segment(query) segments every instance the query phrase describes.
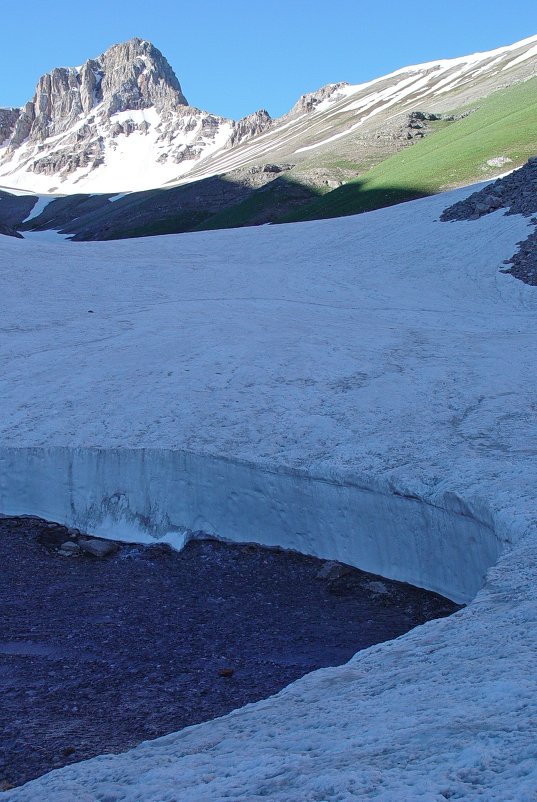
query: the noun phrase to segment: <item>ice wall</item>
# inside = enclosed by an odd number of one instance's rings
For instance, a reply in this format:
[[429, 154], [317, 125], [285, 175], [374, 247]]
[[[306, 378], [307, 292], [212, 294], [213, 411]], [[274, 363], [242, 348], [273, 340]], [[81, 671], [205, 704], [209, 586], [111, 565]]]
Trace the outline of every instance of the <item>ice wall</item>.
[[272, 546], [280, 546], [324, 558], [337, 559], [369, 571], [436, 591], [458, 602], [468, 602], [483, 584], [487, 568], [495, 563], [503, 546], [490, 523], [464, 509], [457, 498], [440, 508], [417, 498], [397, 495], [346, 480], [326, 479], [291, 470], [268, 470], [252, 464], [181, 451], [160, 449], [37, 448], [0, 448], [0, 512], [9, 515], [32, 514], [73, 526], [97, 535], [132, 541], [162, 540], [180, 548], [185, 543], [185, 529], [200, 530], [236, 541], [253, 541]]

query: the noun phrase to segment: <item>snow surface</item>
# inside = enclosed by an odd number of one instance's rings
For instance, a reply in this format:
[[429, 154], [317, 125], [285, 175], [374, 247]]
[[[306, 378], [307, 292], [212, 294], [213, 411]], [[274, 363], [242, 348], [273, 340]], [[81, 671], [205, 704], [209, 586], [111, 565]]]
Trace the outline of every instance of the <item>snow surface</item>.
[[508, 63], [507, 65], [502, 68], [502, 71], [514, 67], [514, 66], [536, 56], [537, 56], [537, 44]]
[[23, 236], [25, 240], [30, 240], [42, 242], [45, 241], [57, 243], [61, 241], [67, 241], [74, 235], [70, 234], [63, 234], [59, 231], [54, 229], [48, 229], [41, 231], [24, 231]]
[[537, 789], [534, 730], [537, 717], [536, 643], [537, 555], [535, 376], [537, 290], [498, 270], [528, 232], [528, 220], [499, 211], [474, 222], [438, 223], [442, 209], [472, 190], [466, 189], [354, 217], [316, 222], [103, 243], [38, 243], [0, 238], [0, 271], [3, 301], [0, 513], [42, 513], [67, 523], [88, 522], [96, 533], [169, 538], [179, 544], [186, 527], [333, 556], [401, 578], [414, 569], [418, 580], [462, 599], [475, 594], [489, 565], [485, 584], [464, 611], [361, 653], [344, 666], [313, 672], [276, 696], [213, 721], [144, 744], [122, 755], [108, 755], [58, 770], [5, 794], [6, 801], [220, 802], [224, 800], [442, 802], [446, 799], [535, 802]]
[[22, 222], [27, 222], [39, 216], [44, 210], [52, 201], [56, 200], [58, 196], [52, 196], [37, 196], [36, 204], [35, 204], [30, 213]]

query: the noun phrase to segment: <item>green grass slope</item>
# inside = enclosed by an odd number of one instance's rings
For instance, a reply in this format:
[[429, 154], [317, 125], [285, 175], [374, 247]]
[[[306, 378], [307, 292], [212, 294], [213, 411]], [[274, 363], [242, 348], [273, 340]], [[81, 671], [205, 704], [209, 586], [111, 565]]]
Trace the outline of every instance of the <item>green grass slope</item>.
[[[529, 157], [537, 154], [537, 77], [495, 93], [480, 102], [478, 109], [463, 119], [452, 123], [382, 162], [358, 178], [322, 196], [278, 222], [287, 222], [341, 216], [363, 212], [436, 193], [451, 188], [490, 178], [524, 163]], [[512, 160], [503, 167], [488, 167], [487, 161], [501, 157]]]

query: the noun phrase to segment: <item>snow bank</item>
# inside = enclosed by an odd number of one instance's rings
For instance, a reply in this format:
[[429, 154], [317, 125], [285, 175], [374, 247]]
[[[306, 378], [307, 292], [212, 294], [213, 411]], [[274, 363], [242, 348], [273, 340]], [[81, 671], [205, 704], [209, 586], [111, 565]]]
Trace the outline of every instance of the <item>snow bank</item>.
[[180, 544], [185, 527], [202, 528], [226, 537], [272, 543], [339, 559], [440, 590], [455, 599], [471, 599], [488, 573], [483, 587], [463, 612], [360, 654], [346, 666], [315, 672], [275, 697], [218, 720], [140, 746], [126, 754], [105, 756], [57, 771], [6, 794], [6, 800], [204, 801], [274, 799], [291, 802], [362, 799], [440, 802], [444, 799], [530, 802], [535, 796], [534, 727], [536, 700], [537, 551], [535, 385], [537, 291], [498, 270], [528, 232], [528, 220], [497, 212], [474, 222], [438, 223], [441, 211], [473, 188], [351, 218], [111, 243], [64, 244], [0, 240], [0, 277], [3, 301], [1, 368], [4, 385], [0, 438], [1, 481], [0, 512], [41, 514], [102, 533], [134, 539], [163, 537]]
[[0, 449], [0, 464], [2, 477], [1, 508], [4, 514], [36, 514], [47, 519], [59, 521], [102, 536], [146, 543], [155, 537], [180, 548], [185, 544], [185, 530], [201, 530], [232, 540], [250, 538], [265, 545], [280, 546], [324, 558], [338, 559], [374, 573], [402, 580], [439, 592], [458, 602], [469, 602], [483, 583], [486, 571], [496, 561], [502, 545], [491, 526], [462, 511], [460, 502], [455, 509], [443, 509], [416, 499], [379, 492], [374, 488], [309, 476], [305, 473], [261, 470], [255, 465], [179, 451], [121, 449], [43, 448], [39, 449]]

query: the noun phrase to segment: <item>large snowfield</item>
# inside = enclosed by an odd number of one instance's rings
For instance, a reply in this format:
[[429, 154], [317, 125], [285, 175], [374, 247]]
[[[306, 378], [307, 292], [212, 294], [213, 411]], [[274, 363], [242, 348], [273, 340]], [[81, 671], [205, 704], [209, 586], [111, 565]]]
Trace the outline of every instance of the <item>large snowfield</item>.
[[101, 243], [0, 240], [2, 296], [2, 384], [0, 513], [34, 513], [100, 534], [142, 540], [159, 537], [181, 546], [187, 529], [202, 529], [226, 537], [281, 545], [340, 560], [439, 591], [469, 606], [450, 618], [431, 622], [396, 640], [365, 650], [345, 665], [311, 673], [276, 696], [223, 717], [141, 745], [125, 754], [104, 756], [60, 769], [3, 795], [7, 802], [206, 802], [272, 800], [279, 802], [442, 802], [446, 800], [537, 801], [535, 730], [537, 723], [537, 511], [535, 499], [537, 445], [535, 379], [537, 289], [499, 271], [529, 232], [527, 219], [496, 212], [473, 222], [438, 223], [442, 209], [472, 191], [467, 189], [355, 217], [308, 223]]

